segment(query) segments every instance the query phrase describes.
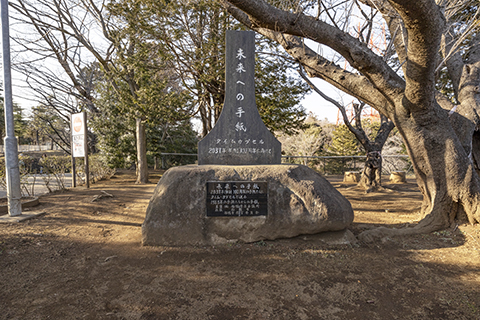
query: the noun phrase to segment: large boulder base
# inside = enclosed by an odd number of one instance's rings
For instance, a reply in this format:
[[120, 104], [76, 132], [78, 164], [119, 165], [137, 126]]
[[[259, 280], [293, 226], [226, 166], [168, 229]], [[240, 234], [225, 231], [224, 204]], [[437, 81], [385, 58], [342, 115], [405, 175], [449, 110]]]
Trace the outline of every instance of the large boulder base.
[[[160, 180], [150, 201], [142, 228], [143, 244], [161, 246], [212, 245], [231, 242], [249, 242], [294, 237], [299, 235], [341, 230], [350, 225], [354, 217], [351, 205], [327, 180], [310, 168], [300, 165], [265, 165], [249, 166], [191, 165], [169, 169]], [[268, 181], [268, 211], [266, 216], [244, 217], [206, 217], [206, 202], [207, 196], [206, 185], [207, 181]]]

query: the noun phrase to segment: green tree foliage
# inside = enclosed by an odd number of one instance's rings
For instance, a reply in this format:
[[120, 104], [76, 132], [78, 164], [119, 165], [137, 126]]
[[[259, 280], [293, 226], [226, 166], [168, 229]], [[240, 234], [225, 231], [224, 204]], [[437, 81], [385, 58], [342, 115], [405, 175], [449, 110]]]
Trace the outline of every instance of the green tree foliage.
[[188, 107], [186, 92], [180, 86], [178, 80], [168, 63], [169, 56], [166, 49], [158, 39], [153, 39], [143, 27], [144, 21], [148, 19], [148, 11], [138, 1], [126, 0], [111, 3], [107, 8], [115, 22], [116, 29], [110, 33], [116, 48], [116, 70], [108, 72], [107, 77], [113, 78], [114, 83], [113, 88], [119, 101], [120, 111], [128, 116], [143, 117], [149, 120], [158, 119], [176, 120], [186, 118]]
[[124, 168], [128, 162], [131, 165], [135, 163], [135, 156], [136, 152], [135, 145], [135, 121], [132, 117], [124, 116], [123, 107], [112, 87], [107, 83], [97, 83], [96, 89], [99, 97], [95, 103], [102, 112], [101, 116], [91, 118], [89, 124], [98, 137], [98, 141], [97, 146], [105, 157], [108, 165], [112, 167], [119, 168]]
[[[102, 115], [94, 118], [90, 123], [94, 131], [97, 135], [98, 143], [98, 147], [104, 155], [109, 166], [118, 168], [129, 167], [135, 164], [136, 147], [135, 146], [135, 115], [125, 116], [128, 112], [122, 102], [117, 99], [116, 91], [107, 83], [98, 83], [97, 88], [99, 97], [96, 102], [98, 107], [102, 110]], [[157, 156], [162, 152], [177, 153], [195, 153], [198, 140], [189, 120], [168, 121], [168, 117], [164, 117], [161, 111], [157, 114], [153, 112], [148, 114], [145, 121], [146, 131], [146, 141], [150, 164], [153, 165], [152, 157]], [[147, 101], [154, 103], [155, 92]], [[172, 98], [170, 101], [181, 103]], [[161, 99], [161, 95], [157, 95], [157, 99]]]
[[[28, 130], [28, 122], [25, 118], [21, 106], [16, 103], [13, 103], [14, 128], [15, 136], [19, 139], [18, 143], [22, 144], [24, 143], [28, 143], [27, 128]], [[5, 126], [4, 102], [4, 97], [0, 97], [0, 134], [2, 138], [6, 135]]]
[[[330, 144], [327, 148], [326, 154], [333, 156], [362, 156], [367, 154], [368, 150], [365, 149], [356, 137], [344, 123], [336, 127], [332, 134], [332, 140]], [[362, 160], [355, 160], [351, 159], [333, 160], [329, 160], [327, 165], [329, 172], [335, 172], [340, 174], [348, 170], [358, 170], [357, 164], [361, 163]], [[377, 121], [372, 121], [369, 119], [364, 119], [362, 122], [362, 130], [364, 130], [369, 140], [373, 141], [377, 135], [381, 127], [381, 123]], [[394, 133], [390, 132], [391, 137]]]
[[38, 145], [42, 144], [55, 142], [58, 145], [64, 148], [70, 145], [69, 128], [69, 122], [64, 120], [64, 118], [60, 117], [58, 113], [44, 105], [40, 105], [31, 109], [31, 114], [25, 134], [31, 142]]
[[[338, 125], [332, 133], [332, 141], [328, 149], [329, 154], [339, 156], [365, 155], [367, 150], [365, 150], [352, 132], [348, 128], [345, 124], [340, 124], [342, 125]], [[363, 119], [362, 122], [362, 127], [365, 132], [367, 136], [370, 140], [374, 140], [381, 126], [381, 123], [377, 121], [372, 121], [369, 119]]]
[[[309, 90], [308, 85], [292, 75], [291, 71], [295, 66], [287, 60], [280, 58], [257, 57], [256, 62], [255, 76], [256, 80], [256, 102], [262, 119], [266, 126], [273, 132], [283, 132], [287, 134], [293, 134], [296, 129], [302, 129], [303, 124], [306, 119], [306, 114], [305, 110], [299, 103]], [[273, 49], [278, 51], [278, 48]]]
[[143, 0], [139, 2], [143, 7], [148, 18], [144, 20], [142, 27], [151, 37], [162, 44], [170, 55], [170, 63], [177, 76], [182, 80], [182, 85], [191, 95], [195, 108], [194, 114], [198, 115], [202, 122], [204, 135], [210, 131], [219, 116], [224, 97], [224, 62], [223, 55], [225, 48], [224, 42], [226, 26], [231, 24], [231, 19], [218, 4], [207, 1], [159, 1]]
[[[189, 91], [195, 108], [194, 113], [199, 116], [202, 123], [202, 135], [206, 135], [213, 127], [214, 123], [218, 120], [224, 102], [225, 68], [225, 30], [230, 29], [240, 29], [240, 25], [229, 16], [219, 4], [211, 0], [179, 1], [162, 1], [142, 0], [136, 3], [145, 10], [145, 18], [141, 26], [151, 39], [160, 43], [167, 50], [171, 57], [172, 69], [182, 81], [183, 87]], [[299, 102], [308, 91], [308, 87], [292, 76], [291, 69], [293, 64], [280, 55], [279, 47], [264, 38], [257, 38], [257, 50], [262, 54], [262, 58], [257, 58], [255, 74], [256, 80], [256, 91], [257, 105], [262, 118], [269, 129], [273, 131], [279, 130], [289, 132], [295, 128], [299, 128], [306, 116], [304, 109], [299, 106]]]
[[[108, 156], [110, 165], [122, 167], [133, 163], [135, 148], [135, 119], [141, 117], [146, 128], [148, 155], [157, 156], [162, 152], [196, 152], [197, 139], [188, 119], [194, 114], [200, 114], [205, 135], [219, 117], [224, 98], [224, 71], [225, 29], [236, 27], [222, 8], [210, 1], [182, 1], [176, 2], [139, 0], [124, 0], [109, 3], [110, 22], [115, 24], [115, 29], [110, 30], [110, 37], [116, 52], [114, 60], [115, 69], [103, 70], [103, 76], [91, 70], [81, 77], [87, 79], [93, 74], [99, 80], [103, 77], [111, 81], [97, 81], [95, 106], [102, 112], [95, 115], [91, 121], [98, 138], [99, 146]], [[263, 59], [256, 71], [257, 76], [257, 99], [261, 115], [271, 130], [288, 131], [301, 125], [305, 115], [304, 111], [297, 103], [308, 89], [287, 73], [291, 64], [276, 59]], [[261, 49], [270, 50], [264, 43]]]
[[[59, 133], [57, 143], [68, 146], [69, 140], [61, 135], [68, 131], [68, 113], [88, 111], [88, 120], [92, 128], [91, 141], [99, 143], [99, 147], [112, 156], [112, 164], [120, 162], [122, 151], [126, 155], [139, 154], [142, 146], [147, 145], [148, 153], [152, 155], [169, 150], [195, 150], [192, 143], [197, 139], [188, 120], [194, 116], [201, 118], [205, 134], [210, 131], [220, 114], [224, 99], [225, 71], [225, 30], [241, 28], [217, 2], [209, 0], [179, 1], [125, 0], [105, 2], [105, 7], [96, 2], [78, 2], [67, 0], [59, 0], [57, 6], [50, 6], [48, 1], [41, 1], [42, 6], [30, 1], [19, 1], [15, 8], [39, 34], [25, 39], [24, 45], [45, 42], [44, 46], [32, 46], [32, 51], [45, 52], [57, 59], [71, 83], [71, 88], [62, 81], [61, 92], [68, 96], [60, 107], [46, 101], [43, 105], [59, 115], [58, 120], [46, 110], [36, 110], [35, 119], [49, 119], [43, 128], [37, 123], [31, 129], [30, 135], [33, 140], [41, 140]], [[293, 64], [279, 55], [278, 46], [259, 38], [257, 42], [257, 49], [268, 58], [258, 60], [256, 71], [258, 108], [265, 122], [272, 131], [288, 131], [301, 125], [306, 113], [298, 104], [307, 90], [289, 71]], [[146, 131], [148, 140], [141, 146], [132, 143], [137, 140], [136, 129], [139, 121]], [[39, 83], [48, 83], [52, 92], [60, 92], [53, 74]], [[104, 36], [105, 46], [98, 46], [90, 35], [96, 32]], [[41, 93], [46, 100], [57, 95]], [[63, 117], [65, 130], [58, 129]], [[82, 53], [88, 51], [91, 56], [86, 59]], [[36, 72], [37, 77], [45, 72]], [[181, 139], [174, 143], [172, 139]]]
[[338, 125], [332, 133], [332, 142], [328, 148], [328, 152], [332, 155], [341, 156], [351, 156], [364, 155], [365, 153], [362, 149], [360, 144], [353, 133], [349, 130], [345, 124], [340, 124], [342, 125]]
[[144, 26], [149, 17], [148, 12], [142, 4], [137, 1], [125, 0], [110, 3], [107, 8], [110, 14], [110, 23], [116, 27], [109, 32], [110, 39], [115, 49], [115, 54], [112, 63], [117, 67], [106, 70], [102, 64], [103, 77], [110, 81], [104, 82], [98, 82], [96, 89], [97, 95], [96, 104], [101, 113], [96, 115], [92, 122], [99, 139], [99, 147], [105, 151], [112, 166], [124, 166], [136, 159], [132, 157], [139, 145], [135, 135], [137, 121], [141, 119], [141, 125], [148, 134], [144, 144], [152, 149], [152, 144], [147, 140], [163, 134], [155, 131], [164, 128], [171, 128], [183, 123], [190, 116], [192, 107], [189, 94], [181, 85], [180, 81], [169, 65], [169, 55], [163, 44], [149, 34]]
[[[147, 131], [148, 148], [150, 156], [149, 161], [153, 162], [152, 157], [160, 158], [162, 153], [184, 153], [195, 154], [197, 150], [198, 139], [197, 134], [193, 129], [190, 120], [179, 121], [176, 125], [167, 124], [153, 128], [149, 128]], [[190, 156], [169, 156], [167, 166], [195, 163], [196, 157]]]

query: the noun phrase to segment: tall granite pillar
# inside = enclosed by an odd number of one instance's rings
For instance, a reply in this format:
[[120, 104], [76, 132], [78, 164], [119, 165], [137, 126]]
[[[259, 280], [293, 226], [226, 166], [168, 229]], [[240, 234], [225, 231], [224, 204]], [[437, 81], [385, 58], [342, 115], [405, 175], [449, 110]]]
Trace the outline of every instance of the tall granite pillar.
[[281, 164], [281, 144], [265, 126], [259, 114], [255, 100], [254, 72], [255, 64], [255, 32], [250, 32], [228, 30], [226, 37], [226, 75], [225, 98], [224, 106], [220, 117], [212, 131], [198, 144], [198, 164], [239, 165]]

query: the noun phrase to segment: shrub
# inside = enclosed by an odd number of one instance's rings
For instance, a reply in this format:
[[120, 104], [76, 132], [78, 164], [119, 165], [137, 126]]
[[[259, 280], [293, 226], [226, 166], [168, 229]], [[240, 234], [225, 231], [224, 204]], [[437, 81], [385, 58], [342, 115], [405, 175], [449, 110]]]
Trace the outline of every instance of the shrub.
[[[71, 158], [68, 156], [43, 156], [39, 161], [39, 165], [43, 168], [42, 173], [42, 178], [49, 192], [56, 190], [62, 190], [66, 189], [65, 182], [66, 179], [65, 174], [70, 171], [71, 167]], [[50, 182], [56, 181], [56, 186]]]
[[[114, 175], [116, 170], [109, 167], [105, 158], [98, 154], [89, 156], [89, 180], [93, 182], [110, 179]], [[83, 181], [84, 184], [85, 176], [85, 168], [83, 158], [79, 158], [82, 159], [81, 163], [77, 162], [76, 167], [78, 181]]]

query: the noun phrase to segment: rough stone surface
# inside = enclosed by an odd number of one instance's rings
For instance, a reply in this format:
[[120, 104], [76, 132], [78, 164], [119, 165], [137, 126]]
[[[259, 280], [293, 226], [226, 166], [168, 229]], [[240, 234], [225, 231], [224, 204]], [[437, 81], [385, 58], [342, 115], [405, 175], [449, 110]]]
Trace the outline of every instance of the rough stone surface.
[[361, 177], [361, 174], [358, 172], [351, 172], [349, 171], [344, 173], [344, 178], [343, 182], [359, 182]]
[[390, 174], [390, 178], [389, 179], [391, 183], [406, 183], [406, 173], [403, 171], [395, 171]]
[[[293, 237], [304, 234], [312, 234], [329, 231], [336, 231], [344, 229], [353, 222], [353, 211], [349, 202], [320, 175], [306, 166], [297, 165], [222, 166], [214, 165], [196, 166], [192, 165], [173, 168], [167, 171], [160, 180], [150, 201], [142, 228], [143, 245], [181, 246], [188, 245], [211, 245], [237, 241], [248, 242]], [[268, 181], [268, 216], [246, 217], [206, 217], [206, 181]]]

